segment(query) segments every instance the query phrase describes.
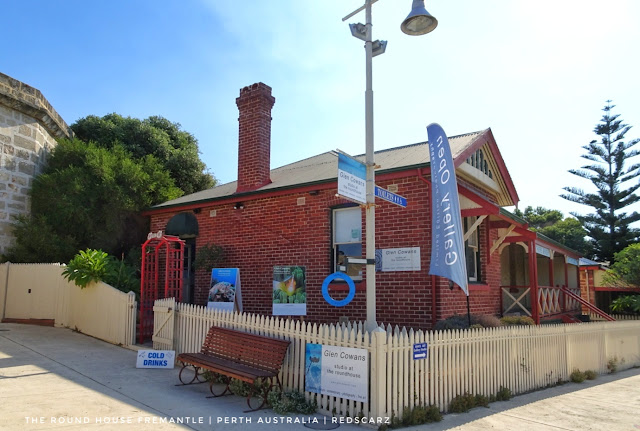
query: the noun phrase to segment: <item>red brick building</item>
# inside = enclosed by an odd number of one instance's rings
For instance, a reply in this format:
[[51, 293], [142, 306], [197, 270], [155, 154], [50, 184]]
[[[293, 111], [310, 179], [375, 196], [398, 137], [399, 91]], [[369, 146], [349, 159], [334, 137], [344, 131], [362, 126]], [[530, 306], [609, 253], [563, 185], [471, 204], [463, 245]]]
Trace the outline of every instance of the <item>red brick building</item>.
[[[161, 204], [147, 211], [153, 233], [160, 230], [186, 238], [196, 255], [202, 245], [215, 244], [223, 248], [225, 257], [220, 266], [240, 269], [244, 311], [269, 315], [272, 311], [272, 276], [274, 266], [302, 266], [306, 268], [307, 300], [307, 321], [334, 322], [342, 318], [358, 321], [365, 319], [366, 282], [363, 270], [350, 266], [349, 272], [355, 274], [356, 296], [349, 305], [339, 308], [328, 305], [321, 293], [322, 280], [335, 271], [340, 254], [365, 257], [364, 210], [337, 195], [337, 155], [331, 151], [275, 169], [270, 169], [271, 141], [270, 137], [271, 111], [275, 100], [268, 85], [257, 83], [242, 89], [236, 101], [239, 111], [239, 147], [238, 180]], [[543, 307], [548, 298], [565, 311], [560, 293], [541, 291], [539, 277], [546, 280], [548, 289], [558, 289], [563, 285], [578, 289], [577, 254], [528, 230], [526, 224], [501, 208], [517, 204], [518, 196], [490, 129], [449, 138], [457, 174], [465, 235], [472, 313], [501, 315], [504, 311], [531, 315], [538, 320], [544, 314], [558, 314], [559, 307]], [[425, 142], [376, 152], [376, 184], [407, 198], [406, 209], [380, 200], [376, 212], [376, 249], [418, 248], [421, 270], [382, 272], [377, 273], [377, 321], [417, 328], [430, 328], [436, 321], [454, 314], [466, 314], [466, 297], [459, 288], [450, 290], [448, 280], [428, 275], [431, 237], [429, 145]], [[195, 304], [206, 304], [211, 270], [196, 271], [192, 291], [186, 297]], [[329, 291], [336, 300], [346, 296], [347, 285], [332, 283]], [[191, 223], [179, 223], [178, 232], [168, 223], [187, 218]], [[352, 234], [345, 241], [341, 236], [345, 232]], [[540, 277], [538, 266], [545, 268]]]

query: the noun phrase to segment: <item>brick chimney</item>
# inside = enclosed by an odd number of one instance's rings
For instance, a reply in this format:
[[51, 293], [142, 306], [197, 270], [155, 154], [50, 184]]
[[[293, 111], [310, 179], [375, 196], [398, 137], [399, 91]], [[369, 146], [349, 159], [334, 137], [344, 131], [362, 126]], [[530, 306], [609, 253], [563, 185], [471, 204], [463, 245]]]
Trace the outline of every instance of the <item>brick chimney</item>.
[[271, 88], [263, 83], [256, 83], [240, 89], [240, 95], [236, 100], [239, 112], [238, 178], [236, 193], [256, 190], [265, 185], [271, 183], [270, 174], [270, 145], [271, 119], [271, 110], [276, 100], [271, 94]]

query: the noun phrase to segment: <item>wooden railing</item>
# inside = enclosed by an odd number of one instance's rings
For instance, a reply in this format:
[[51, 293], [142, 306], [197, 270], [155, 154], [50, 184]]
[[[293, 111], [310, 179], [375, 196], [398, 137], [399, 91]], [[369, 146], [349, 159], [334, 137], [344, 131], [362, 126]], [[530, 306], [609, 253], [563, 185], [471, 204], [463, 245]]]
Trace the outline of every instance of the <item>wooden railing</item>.
[[[511, 314], [523, 314], [532, 317], [530, 295], [531, 287], [515, 286], [511, 286], [505, 287], [501, 287], [503, 306], [502, 312], [504, 315]], [[525, 301], [529, 298], [528, 305]]]
[[561, 291], [560, 287], [538, 286], [538, 307], [540, 316], [552, 315], [559, 314], [563, 312]]

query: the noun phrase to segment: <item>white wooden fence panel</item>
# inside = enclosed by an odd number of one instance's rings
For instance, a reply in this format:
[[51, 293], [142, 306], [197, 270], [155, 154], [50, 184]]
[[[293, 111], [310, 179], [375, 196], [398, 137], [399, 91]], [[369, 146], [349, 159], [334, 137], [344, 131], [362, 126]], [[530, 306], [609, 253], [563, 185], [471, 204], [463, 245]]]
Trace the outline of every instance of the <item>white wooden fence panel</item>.
[[[640, 321], [631, 321], [499, 328], [426, 332], [388, 326], [372, 333], [364, 332], [362, 324], [320, 325], [293, 319], [221, 312], [186, 304], [176, 304], [174, 344], [177, 353], [198, 351], [210, 326], [217, 325], [273, 337], [290, 340], [291, 344], [279, 377], [286, 389], [304, 392], [305, 350], [307, 343], [313, 343], [365, 349], [370, 352], [370, 403], [305, 392], [307, 399], [316, 399], [322, 414], [354, 417], [362, 414], [368, 417], [402, 416], [404, 409], [422, 405], [434, 405], [446, 412], [453, 397], [466, 393], [493, 396], [504, 386], [516, 395], [568, 380], [573, 369], [588, 370], [606, 374], [608, 361], [615, 361], [618, 370], [640, 365]], [[426, 359], [413, 360], [413, 344], [427, 342], [428, 352]]]

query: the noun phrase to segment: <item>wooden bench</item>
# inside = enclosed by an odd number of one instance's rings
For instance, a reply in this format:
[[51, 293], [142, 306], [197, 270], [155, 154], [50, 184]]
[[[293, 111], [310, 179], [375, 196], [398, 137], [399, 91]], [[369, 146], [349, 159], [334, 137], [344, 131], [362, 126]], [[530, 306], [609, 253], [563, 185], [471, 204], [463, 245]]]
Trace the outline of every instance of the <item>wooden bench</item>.
[[[179, 374], [179, 379], [182, 384], [203, 383], [202, 375], [203, 371], [210, 371], [224, 376], [225, 390], [217, 394], [213, 390], [214, 381], [210, 382], [210, 391], [213, 397], [221, 396], [231, 392], [229, 385], [233, 378], [255, 385], [260, 383], [262, 402], [256, 409], [251, 406], [251, 399], [255, 391], [253, 386], [247, 397], [247, 403], [251, 411], [258, 410], [266, 404], [268, 394], [275, 384], [282, 390], [282, 385], [278, 376], [284, 360], [290, 341], [252, 334], [220, 327], [212, 326], [209, 330], [202, 346], [200, 353], [181, 353], [176, 359], [183, 364]], [[193, 378], [189, 381], [183, 381], [183, 373], [186, 367], [193, 367], [194, 371]]]

